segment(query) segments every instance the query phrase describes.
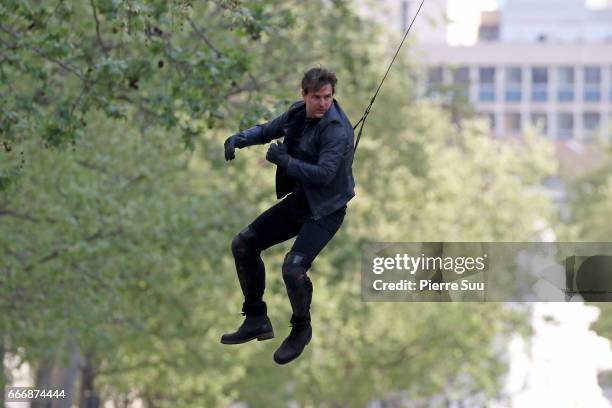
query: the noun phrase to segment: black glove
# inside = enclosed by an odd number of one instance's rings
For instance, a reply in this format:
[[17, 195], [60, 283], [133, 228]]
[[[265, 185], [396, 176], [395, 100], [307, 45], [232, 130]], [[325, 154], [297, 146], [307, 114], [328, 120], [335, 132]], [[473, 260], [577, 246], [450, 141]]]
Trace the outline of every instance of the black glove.
[[243, 148], [247, 146], [247, 140], [245, 136], [240, 133], [233, 135], [226, 139], [224, 145], [225, 153], [225, 157], [226, 161], [233, 160], [235, 157], [235, 148]]
[[288, 167], [290, 156], [287, 151], [287, 146], [279, 142], [276, 144], [271, 144], [266, 155], [266, 160], [279, 166], [284, 168]]

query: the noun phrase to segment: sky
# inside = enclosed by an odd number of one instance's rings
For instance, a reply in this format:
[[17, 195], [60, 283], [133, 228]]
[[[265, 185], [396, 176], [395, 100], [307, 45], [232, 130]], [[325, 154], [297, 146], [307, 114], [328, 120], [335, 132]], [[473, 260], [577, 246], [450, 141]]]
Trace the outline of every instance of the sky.
[[[455, 23], [449, 24], [447, 35], [447, 40], [450, 45], [471, 45], [475, 43], [477, 38], [477, 29], [481, 11], [497, 9], [505, 0], [447, 0], [447, 9], [448, 17]], [[605, 7], [607, 0], [585, 0], [586, 7], [595, 9]]]
[[498, 0], [447, 0], [447, 13], [449, 18], [453, 23], [449, 24], [447, 34], [447, 40], [450, 45], [471, 45], [475, 43], [478, 35], [478, 27], [480, 19], [480, 12], [486, 10], [494, 10], [498, 8]]

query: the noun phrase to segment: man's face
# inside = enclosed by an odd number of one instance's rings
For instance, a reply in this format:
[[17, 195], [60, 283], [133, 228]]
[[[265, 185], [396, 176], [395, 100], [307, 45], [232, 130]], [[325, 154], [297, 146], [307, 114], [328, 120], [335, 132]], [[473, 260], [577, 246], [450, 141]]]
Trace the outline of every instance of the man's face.
[[307, 117], [312, 118], [322, 118], [330, 107], [333, 101], [332, 84], [326, 84], [316, 91], [311, 91], [306, 94], [302, 90], [302, 95], [305, 101]]

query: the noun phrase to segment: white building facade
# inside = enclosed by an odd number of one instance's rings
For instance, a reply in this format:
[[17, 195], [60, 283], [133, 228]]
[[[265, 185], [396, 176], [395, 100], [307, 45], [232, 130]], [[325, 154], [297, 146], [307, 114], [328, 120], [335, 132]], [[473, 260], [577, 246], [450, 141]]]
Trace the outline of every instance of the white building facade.
[[500, 10], [500, 41], [505, 42], [534, 42], [538, 41], [555, 42], [574, 42], [593, 43], [608, 42], [612, 41], [612, 9], [599, 9], [595, 10], [587, 8], [585, 0], [506, 0]]
[[[450, 86], [465, 93], [478, 112], [489, 117], [493, 133], [499, 137], [518, 135], [534, 125], [544, 135], [553, 139], [586, 141], [596, 139], [612, 141], [612, 9], [604, 8], [596, 10], [587, 8], [584, 0], [505, 0], [498, 11], [482, 13], [479, 28], [468, 27], [480, 33], [480, 40], [469, 46], [452, 46], [453, 17], [447, 8], [437, 16], [441, 24], [431, 24], [429, 20], [436, 19], [435, 15], [417, 23], [430, 28], [416, 32], [418, 58], [427, 66], [425, 83], [430, 91]], [[416, 0], [402, 0], [398, 3], [409, 9], [405, 16], [410, 19], [420, 2]], [[445, 1], [435, 0], [437, 8]], [[471, 18], [472, 10], [462, 18]]]
[[492, 131], [497, 136], [513, 136], [521, 134], [528, 126], [536, 127], [544, 135], [554, 139], [573, 139], [582, 140], [599, 139], [610, 140], [612, 136], [612, 44], [555, 44], [481, 43], [471, 47], [453, 47], [442, 45], [430, 45], [422, 51], [427, 64], [427, 87], [434, 92], [441, 85], [454, 85], [456, 89], [463, 90], [478, 112], [490, 118]]

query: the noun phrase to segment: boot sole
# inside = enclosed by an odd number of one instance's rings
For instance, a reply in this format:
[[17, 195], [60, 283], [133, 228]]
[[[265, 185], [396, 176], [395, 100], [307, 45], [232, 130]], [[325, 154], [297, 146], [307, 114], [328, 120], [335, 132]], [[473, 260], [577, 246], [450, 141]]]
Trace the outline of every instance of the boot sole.
[[257, 341], [263, 341], [268, 340], [274, 338], [274, 334], [273, 331], [261, 334], [246, 339], [236, 340], [235, 341], [229, 340], [221, 340], [221, 343], [230, 345], [235, 344], [241, 344], [257, 339]]

